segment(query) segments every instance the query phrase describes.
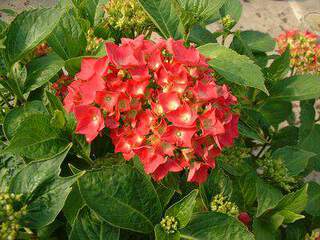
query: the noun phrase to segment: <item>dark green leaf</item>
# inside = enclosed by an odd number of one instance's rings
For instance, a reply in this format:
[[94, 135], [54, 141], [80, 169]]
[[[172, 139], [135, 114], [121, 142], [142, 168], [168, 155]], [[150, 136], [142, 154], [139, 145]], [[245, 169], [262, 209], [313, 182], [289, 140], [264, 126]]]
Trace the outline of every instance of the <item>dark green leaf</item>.
[[280, 101], [267, 101], [265, 102], [259, 106], [259, 110], [258, 111], [263, 115], [270, 125], [273, 125], [277, 128], [280, 123], [288, 119], [292, 113], [292, 106], [290, 102]]
[[305, 75], [298, 75], [279, 81], [274, 85], [270, 91], [272, 100], [282, 100], [286, 101], [305, 100], [313, 99], [319, 97], [320, 97], [320, 76], [307, 74]]
[[52, 223], [61, 210], [67, 197], [71, 190], [71, 186], [82, 173], [70, 177], [64, 178], [59, 178], [60, 168], [61, 164], [71, 147], [69, 144], [62, 152], [54, 157], [45, 160], [32, 162], [27, 165], [13, 177], [10, 183], [9, 191], [16, 194], [23, 194], [26, 198], [27, 210], [27, 214], [24, 218], [30, 228], [40, 228]]
[[301, 101], [300, 104], [301, 111], [300, 114], [300, 118], [301, 124], [299, 130], [299, 139], [301, 143], [308, 135], [309, 135], [313, 128], [313, 126], [315, 122], [315, 110], [314, 103], [315, 105], [315, 100], [308, 100], [306, 101]]
[[245, 226], [239, 221], [233, 217], [221, 213], [215, 212], [208, 212], [195, 215], [192, 219], [188, 226], [181, 230], [181, 238], [199, 240], [222, 240], [220, 239], [229, 240], [253, 240], [254, 238], [253, 234], [249, 232]]
[[294, 126], [289, 126], [282, 129], [275, 134], [272, 139], [271, 145], [273, 149], [275, 149], [287, 146], [294, 146], [298, 144], [298, 138], [299, 128], [298, 128]]
[[268, 69], [266, 69], [267, 77], [269, 79], [272, 81], [280, 80], [284, 78], [288, 73], [290, 69], [290, 52], [289, 47], [283, 54], [275, 59], [272, 63]]
[[41, 101], [31, 101], [33, 102], [28, 102], [24, 105], [20, 107], [15, 108], [8, 112], [4, 120], [3, 125], [3, 130], [7, 139], [10, 140], [16, 133], [16, 131], [24, 120], [29, 116], [36, 113], [45, 113], [46, 109]]
[[67, 198], [62, 211], [68, 222], [71, 226], [72, 226], [76, 218], [79, 211], [85, 204], [81, 196], [78, 186], [73, 186], [72, 190], [68, 196], [68, 198]]
[[239, 38], [241, 38], [241, 43], [238, 38], [234, 38], [233, 42], [231, 47], [234, 49], [240, 49], [243, 41], [249, 49], [254, 52], [269, 52], [273, 51], [275, 46], [275, 42], [271, 36], [269, 34], [256, 31], [248, 30], [249, 31], [244, 31], [239, 33]]
[[308, 164], [309, 159], [315, 156], [316, 154], [314, 153], [305, 151], [297, 148], [298, 147], [287, 146], [282, 148], [278, 149], [272, 154], [272, 158], [277, 159], [277, 158], [281, 158], [284, 162], [288, 170], [288, 174], [291, 176], [297, 176], [302, 172], [304, 171]]
[[66, 60], [75, 57], [77, 57], [84, 54], [86, 49], [87, 42], [86, 37], [81, 25], [77, 19], [74, 15], [72, 11], [69, 11], [64, 14], [60, 21], [58, 25], [51, 34], [48, 40], [48, 43], [59, 56]]
[[162, 35], [166, 38], [173, 37], [177, 39], [182, 38], [183, 34], [183, 27], [178, 14], [174, 1], [170, 0], [139, 0], [142, 6], [153, 22], [157, 27]]
[[6, 8], [2, 8], [1, 10], [0, 8], [0, 12], [4, 13], [10, 16], [16, 16], [17, 14], [14, 10]]
[[196, 198], [198, 194], [198, 190], [194, 190], [191, 192], [186, 196], [178, 202], [177, 202], [169, 208], [166, 211], [165, 215], [167, 216], [171, 216], [175, 217], [178, 221], [179, 222], [179, 226], [177, 227], [181, 228], [185, 227], [189, 222], [191, 218], [196, 201]]
[[309, 182], [308, 193], [308, 202], [305, 211], [309, 214], [315, 217], [319, 217], [320, 215], [320, 185], [314, 182]]
[[80, 210], [74, 223], [69, 238], [71, 240], [115, 240], [119, 239], [120, 235], [120, 230], [117, 228], [111, 226], [107, 223], [100, 220], [98, 216], [91, 210], [85, 206]]
[[84, 18], [89, 20], [92, 26], [97, 26], [103, 19], [104, 14], [104, 10], [103, 6], [107, 4], [110, 1], [108, 0], [82, 0], [78, 6]]
[[256, 182], [256, 190], [258, 205], [256, 215], [258, 217], [260, 216], [268, 210], [270, 210], [277, 206], [278, 203], [282, 197], [282, 195], [280, 191], [267, 183], [266, 183], [260, 179], [259, 178]]
[[239, 179], [239, 183], [240, 191], [242, 194], [242, 196], [246, 205], [248, 206], [252, 206], [256, 200], [257, 196], [256, 189], [256, 182], [258, 178], [254, 172], [251, 172], [247, 174]]
[[51, 33], [58, 23], [63, 13], [65, 13], [60, 9], [50, 8], [48, 9], [37, 9], [25, 11], [19, 14], [13, 21], [10, 25], [8, 31], [7, 37], [5, 41], [7, 59], [10, 65], [23, 58], [27, 54], [31, 51], [39, 44], [46, 39], [49, 34]]
[[320, 142], [320, 125], [316, 124], [314, 124], [308, 135], [300, 143], [299, 146], [304, 150], [318, 154], [320, 154], [320, 150], [319, 146]]
[[215, 70], [227, 80], [241, 85], [252, 87], [259, 89], [267, 93], [268, 92], [264, 84], [264, 78], [262, 73], [259, 67], [252, 62], [248, 57], [244, 56], [238, 54], [232, 50], [224, 47], [218, 44], [211, 43], [213, 44], [207, 44], [198, 48], [201, 53], [208, 57], [212, 59], [209, 63], [211, 67]]
[[195, 43], [199, 46], [209, 43], [217, 43], [216, 36], [204, 27], [203, 27], [200, 25], [194, 25], [191, 30], [190, 32], [189, 39], [190, 41]]
[[30, 62], [28, 66], [28, 73], [26, 81], [24, 88], [24, 93], [27, 93], [36, 89], [47, 83], [52, 78], [61, 70], [64, 65], [64, 61], [56, 54], [52, 53], [48, 55], [40, 58], [37, 58]]
[[253, 226], [253, 230], [255, 237], [256, 240], [278, 240], [279, 233], [273, 227], [270, 223], [271, 222], [266, 222], [263, 220], [258, 219], [254, 219]]
[[69, 143], [68, 139], [66, 139], [62, 131], [56, 128], [50, 124], [50, 117], [45, 114], [36, 113], [29, 116], [21, 123], [14, 136], [11, 140], [7, 148], [4, 149], [3, 153], [13, 153], [32, 159], [42, 159], [51, 157], [63, 151]]
[[116, 165], [111, 167], [90, 171], [80, 179], [79, 184], [81, 193], [87, 205], [104, 219], [112, 224], [112, 225], [138, 232], [147, 233], [152, 232], [155, 224], [160, 222], [161, 212], [161, 203], [152, 184], [147, 177], [140, 173], [138, 170], [127, 165]]

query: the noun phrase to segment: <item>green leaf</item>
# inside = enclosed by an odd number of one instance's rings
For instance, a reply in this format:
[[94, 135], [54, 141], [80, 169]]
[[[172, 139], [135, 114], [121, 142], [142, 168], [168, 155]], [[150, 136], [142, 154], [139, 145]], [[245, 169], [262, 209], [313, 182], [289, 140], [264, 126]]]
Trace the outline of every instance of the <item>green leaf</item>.
[[314, 153], [305, 151], [297, 148], [298, 147], [287, 146], [282, 148], [278, 149], [274, 152], [273, 151], [272, 158], [274, 159], [281, 158], [284, 162], [288, 170], [288, 174], [291, 176], [297, 176], [302, 172], [304, 171], [308, 164], [309, 159], [317, 155]]
[[165, 186], [160, 183], [158, 184], [156, 184], [155, 187], [157, 193], [163, 208], [165, 208], [170, 201], [173, 196], [175, 192], [175, 190]]
[[239, 221], [233, 217], [221, 213], [215, 212], [208, 212], [195, 215], [194, 216], [188, 226], [181, 230], [181, 238], [199, 240], [222, 240], [220, 239], [229, 240], [253, 240], [254, 238], [253, 234], [249, 232], [245, 226]]
[[264, 78], [262, 73], [259, 67], [252, 62], [248, 57], [244, 56], [238, 54], [232, 50], [218, 44], [211, 43], [213, 44], [207, 44], [198, 48], [199, 51], [207, 57], [213, 59], [209, 63], [211, 67], [227, 80], [241, 85], [252, 87], [259, 89], [267, 93], [268, 92], [264, 84]]
[[11, 9], [6, 8], [2, 8], [1, 10], [0, 8], [0, 12], [4, 13], [10, 16], [16, 16], [17, 15], [16, 11], [15, 11]]
[[242, 10], [242, 5], [240, 1], [238, 0], [227, 0], [223, 6], [221, 7], [220, 12], [221, 16], [224, 17], [228, 15], [236, 22], [238, 22], [241, 16]]
[[149, 233], [153, 231], [154, 225], [160, 221], [162, 209], [160, 201], [152, 184], [149, 179], [135, 168], [123, 164], [97, 170], [90, 171], [80, 179], [79, 184], [81, 194], [87, 205], [105, 220], [115, 226], [143, 233]]
[[282, 216], [283, 220], [282, 222], [285, 224], [289, 224], [301, 219], [305, 218], [305, 216], [288, 210], [283, 210], [278, 212], [273, 216], [279, 215], [277, 216]]
[[100, 220], [98, 216], [91, 210], [85, 206], [80, 210], [74, 223], [68, 240], [116, 240], [120, 238], [120, 230], [117, 228], [111, 226], [107, 223]]
[[166, 38], [173, 37], [176, 39], [182, 38], [183, 34], [183, 29], [174, 1], [170, 0], [139, 0], [140, 3], [153, 22], [157, 27], [162, 35]]
[[37, 58], [31, 61], [28, 66], [28, 73], [24, 88], [24, 93], [27, 93], [36, 89], [47, 83], [52, 78], [61, 70], [64, 65], [64, 61], [56, 54], [52, 53], [48, 55], [40, 58]]
[[8, 112], [4, 120], [3, 125], [3, 130], [6, 137], [9, 141], [16, 133], [16, 131], [24, 120], [29, 116], [36, 113], [46, 113], [46, 109], [41, 101], [31, 101], [33, 102], [28, 102], [24, 105], [20, 107], [17, 107]]
[[275, 59], [272, 63], [269, 68], [266, 69], [267, 80], [268, 79], [272, 81], [275, 81], [283, 79], [288, 73], [290, 69], [290, 61], [291, 55], [290, 57], [290, 52], [289, 47], [283, 54]]
[[85, 204], [81, 196], [78, 186], [73, 186], [72, 190], [68, 196], [68, 198], [67, 198], [62, 211], [68, 222], [71, 226], [72, 226], [76, 218], [79, 211]]
[[281, 129], [273, 135], [271, 145], [272, 149], [275, 149], [287, 146], [294, 146], [298, 144], [298, 136], [299, 128], [298, 128], [294, 126], [289, 126]]
[[7, 37], [5, 41], [6, 50], [6, 54], [9, 64], [12, 64], [21, 59], [27, 54], [31, 51], [39, 44], [46, 39], [56, 26], [64, 12], [61, 9], [49, 8], [47, 9], [37, 9], [25, 11], [19, 14], [13, 21], [10, 25], [8, 29]]
[[77, 57], [66, 60], [65, 65], [65, 67], [68, 72], [71, 76], [73, 76], [78, 72], [80, 71], [82, 59], [86, 56], [79, 56], [81, 57]]
[[11, 140], [8, 146], [4, 149], [2, 153], [14, 153], [25, 157], [31, 159], [42, 159], [51, 157], [63, 151], [69, 143], [68, 139], [66, 139], [62, 131], [56, 128], [50, 124], [50, 117], [45, 114], [37, 113], [29, 116], [21, 123], [14, 136]]
[[165, 232], [162, 228], [160, 224], [157, 224], [155, 227], [154, 231], [155, 233], [155, 240], [179, 240], [180, 238], [180, 233], [178, 232], [173, 233], [169, 234]]
[[295, 213], [299, 213], [303, 211], [306, 206], [308, 202], [308, 192], [307, 194], [308, 188], [308, 184], [306, 184], [303, 188], [295, 192], [285, 195], [279, 202], [275, 208], [276, 211], [287, 210], [287, 211], [291, 211]]
[[307, 213], [315, 217], [320, 217], [320, 203], [319, 205], [320, 199], [320, 185], [314, 182], [309, 182], [308, 193], [308, 202], [306, 207], [305, 210]]
[[253, 139], [261, 143], [265, 143], [266, 141], [259, 130], [257, 128], [250, 126], [244, 122], [240, 120], [238, 124], [238, 127], [240, 135]]
[[177, 0], [181, 8], [181, 18], [183, 23], [185, 27], [189, 27], [195, 24], [205, 23], [208, 20], [214, 17], [215, 17], [219, 10], [226, 1], [227, 0], [213, 0], [215, 1], [209, 0]]
[[260, 179], [259, 178], [256, 182], [256, 189], [257, 199], [258, 205], [256, 215], [258, 217], [265, 213], [268, 210], [270, 210], [277, 206], [278, 203], [282, 197], [282, 195], [280, 191], [267, 183], [266, 183]]
[[242, 196], [246, 205], [248, 206], [252, 206], [254, 204], [257, 197], [256, 187], [256, 183], [258, 178], [254, 172], [251, 172], [240, 178], [239, 179], [239, 185], [240, 191], [242, 194]]
[[320, 154], [320, 150], [319, 146], [320, 142], [320, 125], [316, 124], [315, 123], [310, 131], [310, 132], [299, 144], [299, 145], [302, 149], [306, 151], [311, 152], [318, 154]]
[[301, 111], [300, 114], [300, 118], [301, 124], [299, 130], [299, 139], [301, 143], [308, 135], [309, 135], [313, 128], [313, 126], [315, 122], [315, 109], [314, 104], [315, 106], [315, 100], [308, 100], [306, 101], [301, 101], [300, 104]]
[[307, 100], [316, 98], [320, 97], [320, 76], [307, 74], [305, 75], [298, 75], [285, 79], [274, 84], [270, 91], [271, 95], [270, 99], [275, 100], [291, 101], [300, 100]]
[[198, 190], [194, 190], [191, 192], [186, 196], [178, 202], [177, 202], [173, 205], [167, 209], [165, 215], [167, 216], [171, 216], [175, 217], [178, 221], [179, 222], [179, 226], [177, 227], [181, 228], [185, 227], [189, 222], [191, 218], [196, 201], [196, 198], [198, 194]]
[[224, 195], [226, 197], [230, 197], [232, 193], [232, 183], [228, 175], [225, 174], [222, 169], [217, 168], [212, 171], [208, 177], [207, 181], [201, 185], [200, 186], [200, 193], [208, 208], [210, 208], [210, 203], [214, 195], [220, 194], [220, 193]]
[[268, 221], [261, 219], [257, 219], [256, 217], [253, 222], [253, 230], [255, 237], [256, 240], [278, 240], [279, 234], [276, 229], [273, 228], [272, 224]]
[[247, 30], [249, 31], [244, 31], [239, 33], [239, 35], [238, 35], [241, 40], [242, 41], [240, 42], [238, 38], [234, 38], [233, 42], [232, 43], [231, 48], [236, 49], [242, 48], [242, 42], [244, 42], [249, 49], [254, 52], [270, 52], [274, 50], [275, 46], [275, 42], [272, 37], [268, 34], [257, 31]]
[[280, 123], [284, 121], [289, 119], [289, 118], [292, 113], [292, 107], [291, 102], [279, 101], [266, 101], [261, 105], [260, 105], [258, 110], [270, 125], [274, 125], [277, 128]]
[[199, 46], [209, 43], [215, 43], [217, 42], [216, 37], [219, 37], [217, 36], [216, 36], [204, 27], [200, 25], [194, 25], [191, 29], [190, 33], [189, 38], [190, 41], [195, 43]]
[[65, 60], [82, 55], [85, 53], [87, 42], [86, 37], [81, 25], [77, 19], [74, 15], [72, 11], [67, 11], [63, 16], [60, 21], [58, 25], [51, 34], [48, 39], [48, 43], [59, 56]]
[[78, 7], [84, 18], [89, 20], [92, 26], [97, 26], [103, 19], [104, 14], [104, 10], [103, 6], [109, 2], [109, 0], [82, 0], [80, 4], [78, 4]]
[[52, 223], [61, 210], [67, 197], [71, 190], [71, 186], [82, 174], [82, 173], [66, 178], [60, 178], [59, 176], [61, 163], [65, 158], [71, 147], [71, 144], [64, 149], [64, 151], [54, 157], [45, 160], [32, 162], [27, 165], [12, 178], [8, 191], [17, 194], [24, 194], [27, 207], [27, 214], [24, 218], [30, 228], [40, 228]]

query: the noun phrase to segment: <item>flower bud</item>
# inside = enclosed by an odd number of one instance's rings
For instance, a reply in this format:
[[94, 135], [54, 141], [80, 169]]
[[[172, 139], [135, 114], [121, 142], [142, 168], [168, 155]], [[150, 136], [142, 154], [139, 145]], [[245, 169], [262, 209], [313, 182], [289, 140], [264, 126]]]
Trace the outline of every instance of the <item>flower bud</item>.
[[170, 216], [164, 216], [166, 217], [162, 219], [160, 223], [161, 226], [165, 232], [170, 233], [175, 233], [177, 231], [178, 227], [178, 223], [176, 219], [174, 217]]

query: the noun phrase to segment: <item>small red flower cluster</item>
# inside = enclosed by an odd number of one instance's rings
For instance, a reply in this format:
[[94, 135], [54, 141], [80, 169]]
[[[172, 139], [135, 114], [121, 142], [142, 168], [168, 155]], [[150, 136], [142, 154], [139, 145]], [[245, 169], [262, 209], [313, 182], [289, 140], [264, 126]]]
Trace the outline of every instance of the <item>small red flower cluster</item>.
[[288, 31], [282, 34], [277, 38], [278, 48], [278, 52], [282, 55], [289, 46], [290, 50], [290, 58], [291, 56], [290, 63], [291, 67], [295, 69], [299, 74], [306, 73], [320, 73], [320, 44], [318, 43], [319, 37], [318, 35], [311, 32], [305, 31], [307, 32], [301, 32], [297, 30], [291, 30], [293, 31]]
[[110, 135], [115, 147], [115, 152], [121, 152], [126, 160], [130, 160], [135, 155], [139, 156], [146, 172], [156, 180], [161, 180], [170, 172], [178, 172], [189, 167], [188, 181], [200, 183], [204, 182], [208, 175], [208, 170], [215, 167], [215, 157], [220, 153], [222, 148], [233, 144], [233, 140], [239, 135], [237, 127], [239, 116], [231, 111], [232, 105], [237, 103], [236, 97], [231, 94], [226, 85], [217, 85], [213, 76], [213, 72], [208, 66], [207, 61], [195, 47], [186, 48], [182, 40], [176, 41], [172, 39], [159, 41], [155, 43], [140, 36], [135, 39], [122, 39], [122, 44], [119, 46], [110, 42], [106, 43], [107, 56], [97, 59], [89, 58], [83, 59], [80, 72], [76, 75], [76, 79], [68, 87], [68, 94], [64, 100], [64, 105], [67, 111], [73, 112], [77, 121], [76, 133], [85, 135], [88, 142], [92, 141], [105, 126], [111, 130]]

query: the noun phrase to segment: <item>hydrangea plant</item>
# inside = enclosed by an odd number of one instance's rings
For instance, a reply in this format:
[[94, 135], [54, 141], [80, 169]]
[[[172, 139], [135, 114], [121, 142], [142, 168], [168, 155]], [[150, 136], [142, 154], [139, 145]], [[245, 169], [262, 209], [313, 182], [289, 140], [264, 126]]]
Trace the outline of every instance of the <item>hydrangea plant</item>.
[[[320, 218], [320, 185], [309, 173], [320, 170], [319, 157], [320, 131], [316, 100], [320, 97], [319, 54], [318, 35], [310, 32], [289, 31], [274, 40], [269, 34], [251, 30], [241, 31], [236, 27], [243, 8], [239, 0], [128, 0], [75, 0], [59, 2], [55, 7], [26, 10], [15, 15], [11, 22], [0, 21], [0, 103], [2, 107], [0, 121], [0, 239], [9, 240], [17, 239], [126, 240], [144, 239], [251, 240], [292, 240], [319, 239]], [[209, 31], [206, 26], [213, 23], [221, 28], [215, 32]]]

